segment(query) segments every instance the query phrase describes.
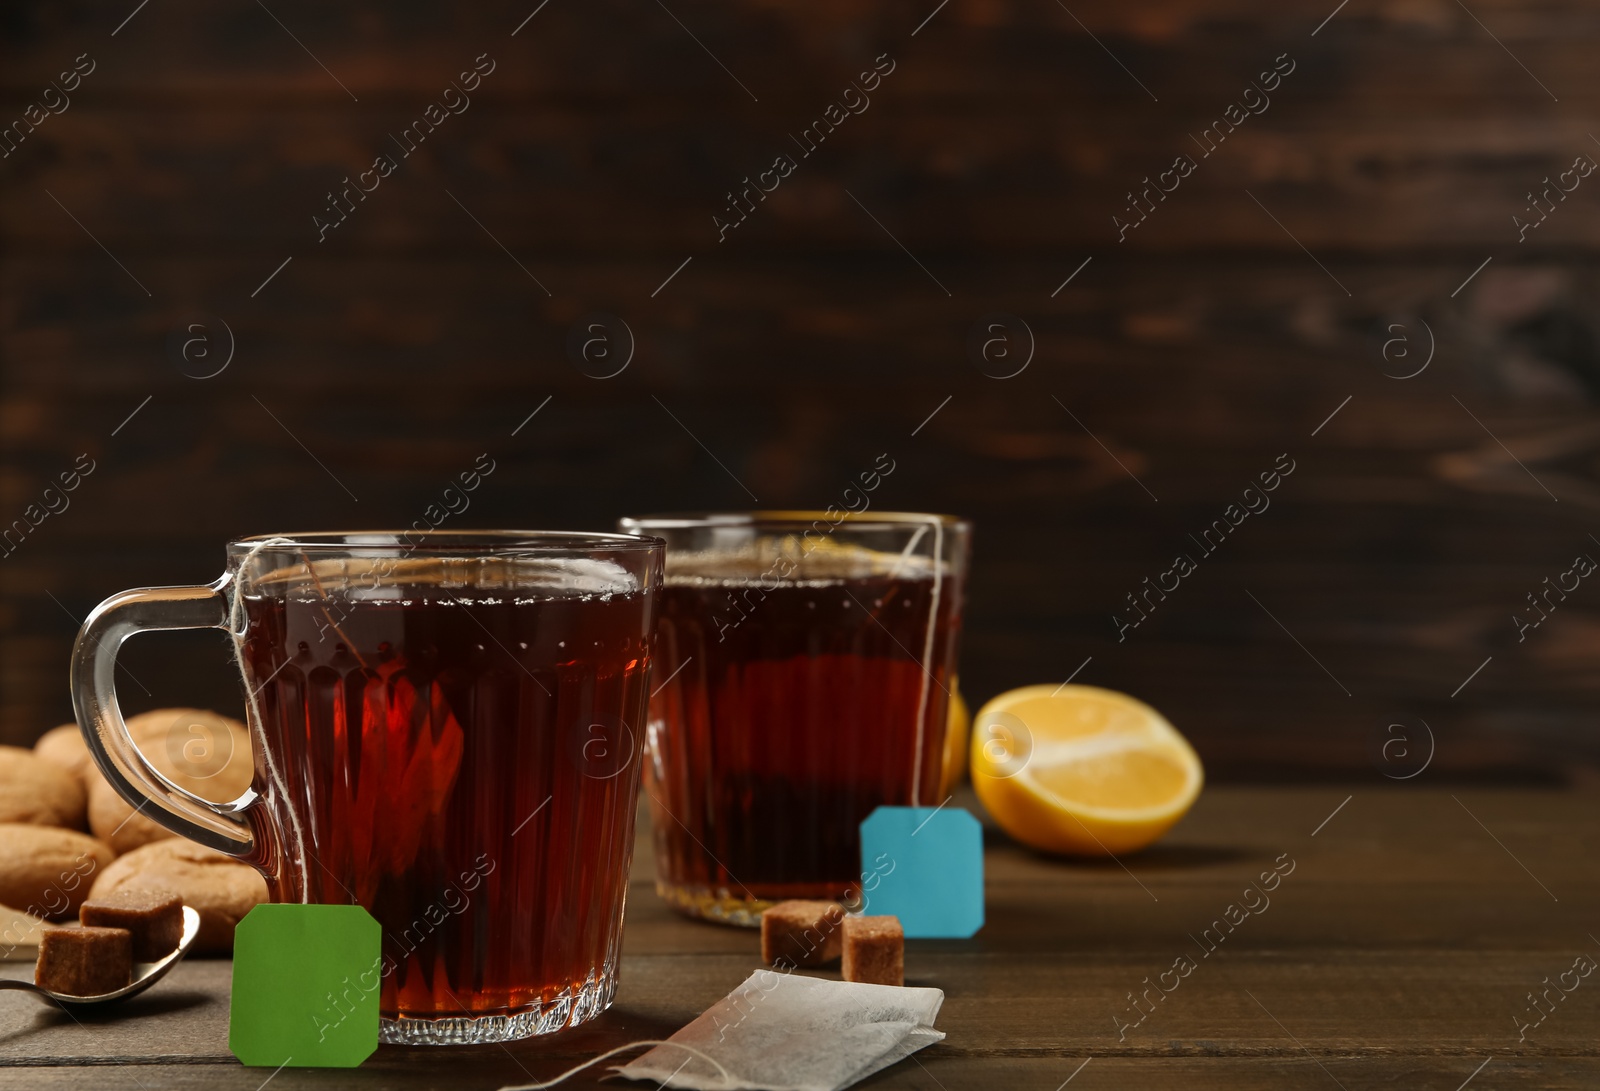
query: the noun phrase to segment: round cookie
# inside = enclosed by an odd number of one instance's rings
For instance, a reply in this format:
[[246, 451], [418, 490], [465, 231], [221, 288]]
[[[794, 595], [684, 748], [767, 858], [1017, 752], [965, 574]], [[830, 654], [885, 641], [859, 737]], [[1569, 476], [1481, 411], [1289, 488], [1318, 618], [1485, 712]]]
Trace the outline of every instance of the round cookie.
[[36, 741], [32, 751], [40, 758], [50, 762], [83, 779], [94, 765], [77, 723], [73, 722], [56, 727], [47, 732]]
[[147, 844], [177, 836], [172, 832], [148, 817], [146, 811], [153, 809], [153, 805], [137, 813], [97, 771], [90, 775], [87, 812], [88, 824], [92, 832], [111, 846], [120, 856]]
[[68, 830], [25, 823], [0, 823], [0, 903], [40, 917], [56, 918], [75, 917], [79, 906], [113, 861], [114, 854], [108, 846], [84, 834]]
[[[253, 768], [248, 731], [242, 723], [209, 710], [157, 709], [127, 719], [129, 731], [139, 749], [152, 766], [177, 785], [209, 801], [220, 803], [232, 802], [252, 784]], [[92, 766], [87, 772], [89, 828], [120, 853], [175, 836], [148, 816], [149, 808], [138, 814]]]
[[226, 953], [232, 951], [234, 926], [251, 908], [269, 899], [265, 882], [259, 871], [227, 855], [181, 838], [170, 838], [143, 846], [121, 857], [105, 868], [94, 882], [92, 896], [97, 899], [122, 890], [142, 890], [175, 894], [199, 914], [201, 922], [194, 949], [199, 953]]
[[84, 827], [86, 798], [83, 784], [78, 777], [27, 749], [0, 745], [0, 823], [23, 823], [79, 829]]

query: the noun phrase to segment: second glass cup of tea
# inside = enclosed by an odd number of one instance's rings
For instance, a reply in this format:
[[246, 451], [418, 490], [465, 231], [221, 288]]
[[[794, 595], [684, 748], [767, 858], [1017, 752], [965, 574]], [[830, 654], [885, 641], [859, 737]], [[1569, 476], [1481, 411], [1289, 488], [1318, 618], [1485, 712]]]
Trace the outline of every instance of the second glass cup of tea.
[[862, 880], [858, 825], [879, 805], [936, 805], [944, 796], [944, 747], [962, 617], [971, 525], [950, 516], [900, 513], [850, 514], [835, 509], [639, 517], [620, 520], [623, 532], [666, 539], [666, 572], [661, 595], [644, 779], [652, 811], [659, 894], [688, 915], [753, 926], [766, 906], [788, 898], [850, 899]]

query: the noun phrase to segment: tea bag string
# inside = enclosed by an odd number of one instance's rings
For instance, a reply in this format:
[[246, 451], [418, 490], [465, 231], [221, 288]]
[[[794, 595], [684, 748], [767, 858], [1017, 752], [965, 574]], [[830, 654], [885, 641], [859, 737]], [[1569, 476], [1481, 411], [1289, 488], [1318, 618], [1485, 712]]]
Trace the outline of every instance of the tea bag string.
[[666, 1040], [639, 1040], [609, 1050], [547, 1081], [502, 1087], [498, 1091], [540, 1091], [557, 1086], [586, 1069], [617, 1055], [644, 1046], [668, 1046], [683, 1050], [699, 1058], [714, 1067], [725, 1082], [731, 1085], [734, 1077], [715, 1058], [696, 1048], [683, 1043]]
[[[931, 697], [930, 685], [937, 681], [930, 672], [929, 665], [932, 661], [941, 601], [944, 558], [943, 519], [933, 515], [927, 524], [919, 526], [900, 555], [890, 577], [897, 577], [929, 529], [934, 533], [932, 557], [932, 578], [929, 618], [921, 667], [926, 678], [920, 689], [911, 798], [912, 806], [921, 805], [920, 791], [928, 704]], [[940, 687], [948, 696], [949, 690], [940, 683]]]
[[[240, 561], [234, 573], [228, 619], [229, 635], [234, 645], [235, 657], [247, 703], [249, 721], [258, 734], [252, 740], [253, 749], [258, 749], [267, 770], [273, 789], [281, 799], [287, 799], [290, 793], [271, 748], [264, 743], [264, 722], [258, 698], [259, 690], [253, 687], [246, 666], [244, 639], [247, 629], [244, 605], [244, 585], [249, 575], [251, 565], [262, 551], [269, 548], [293, 547], [291, 539], [277, 537], [264, 539], [254, 544]], [[299, 885], [303, 901], [309, 896], [305, 877], [306, 854], [303, 831], [294, 806], [281, 807], [278, 813], [287, 814], [294, 844], [295, 864], [301, 872]]]
[[292, 547], [294, 543], [288, 538], [274, 537], [257, 541], [241, 559], [234, 573], [234, 592], [229, 603], [229, 631], [236, 643], [241, 641], [245, 631], [245, 621], [244, 608], [241, 591], [250, 566], [261, 552], [269, 548]]

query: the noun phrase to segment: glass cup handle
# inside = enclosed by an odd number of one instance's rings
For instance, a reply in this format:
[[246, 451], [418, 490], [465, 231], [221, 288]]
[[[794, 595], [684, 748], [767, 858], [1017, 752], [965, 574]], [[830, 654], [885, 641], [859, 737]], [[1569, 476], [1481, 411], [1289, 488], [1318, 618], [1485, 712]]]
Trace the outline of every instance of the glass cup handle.
[[91, 612], [77, 636], [72, 655], [70, 687], [75, 715], [91, 755], [105, 778], [130, 805], [176, 834], [234, 856], [249, 856], [255, 849], [255, 838], [248, 823], [238, 815], [260, 798], [252, 787], [226, 805], [210, 802], [177, 785], [155, 769], [139, 751], [119, 710], [113, 673], [120, 648], [125, 639], [141, 631], [205, 628], [229, 629], [231, 577], [225, 576], [212, 585], [135, 589], [109, 597]]

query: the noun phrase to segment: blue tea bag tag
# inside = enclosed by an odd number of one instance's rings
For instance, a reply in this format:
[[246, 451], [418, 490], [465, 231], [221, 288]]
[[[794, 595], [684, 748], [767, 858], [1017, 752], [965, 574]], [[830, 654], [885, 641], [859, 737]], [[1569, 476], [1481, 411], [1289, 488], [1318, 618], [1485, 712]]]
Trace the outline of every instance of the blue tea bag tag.
[[861, 824], [862, 914], [897, 916], [907, 938], [971, 938], [984, 923], [984, 884], [981, 824], [966, 810], [947, 807], [880, 806]]

